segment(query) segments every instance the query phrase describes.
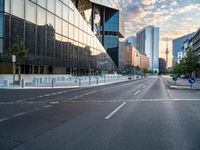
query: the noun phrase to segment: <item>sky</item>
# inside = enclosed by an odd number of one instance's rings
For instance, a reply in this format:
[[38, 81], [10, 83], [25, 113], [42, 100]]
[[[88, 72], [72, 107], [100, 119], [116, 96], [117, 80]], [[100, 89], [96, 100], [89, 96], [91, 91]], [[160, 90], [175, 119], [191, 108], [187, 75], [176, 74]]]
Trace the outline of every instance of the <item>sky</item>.
[[125, 37], [134, 36], [136, 32], [148, 25], [152, 25], [160, 27], [160, 57], [165, 58], [166, 40], [168, 37], [169, 49], [170, 50], [169, 57], [169, 67], [172, 63], [172, 40], [192, 32], [195, 32], [200, 26], [200, 0], [124, 0], [125, 18]]

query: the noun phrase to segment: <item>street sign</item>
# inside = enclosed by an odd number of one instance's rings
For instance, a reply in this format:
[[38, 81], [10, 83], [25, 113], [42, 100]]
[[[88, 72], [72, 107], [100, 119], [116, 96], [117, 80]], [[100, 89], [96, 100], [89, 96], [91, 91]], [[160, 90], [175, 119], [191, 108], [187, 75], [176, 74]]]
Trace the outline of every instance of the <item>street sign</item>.
[[188, 79], [188, 81], [190, 84], [194, 84], [195, 82], [195, 78], [191, 77]]
[[16, 56], [14, 55], [12, 55], [12, 62], [15, 63], [16, 61]]
[[174, 80], [172, 81], [177, 81], [178, 77], [176, 74], [175, 77], [174, 75], [172, 79]]

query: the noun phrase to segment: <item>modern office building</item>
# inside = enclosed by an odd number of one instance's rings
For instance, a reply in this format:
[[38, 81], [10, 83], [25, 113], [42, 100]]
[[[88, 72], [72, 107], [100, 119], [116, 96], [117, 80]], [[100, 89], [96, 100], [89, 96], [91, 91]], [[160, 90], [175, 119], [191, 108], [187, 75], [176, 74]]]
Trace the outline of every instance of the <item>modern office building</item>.
[[[200, 28], [199, 28], [194, 35], [192, 39], [193, 49], [194, 53], [200, 57]], [[200, 77], [200, 67], [197, 71], [196, 75], [199, 79]], [[199, 63], [200, 65], [200, 62]]]
[[123, 10], [121, 1], [112, 0], [114, 1], [86, 0], [0, 0], [0, 73], [12, 73], [12, 68], [11, 61], [7, 57], [8, 49], [15, 41], [17, 36], [23, 41], [28, 52], [26, 59], [21, 63], [22, 73], [73, 73], [74, 71], [80, 74], [87, 74], [90, 67], [93, 71], [106, 70], [110, 71], [118, 67], [119, 38], [123, 37], [124, 32], [123, 21]]
[[130, 43], [132, 46], [137, 47], [137, 41], [136, 36], [131, 36], [127, 38], [126, 38], [125, 42], [128, 43]]
[[153, 71], [158, 73], [159, 71], [159, 28], [157, 27], [152, 26], [148, 26], [137, 32], [136, 36], [137, 40], [137, 49], [141, 52], [139, 53], [146, 54], [148, 58], [149, 56], [149, 69]]
[[164, 58], [159, 58], [159, 74], [164, 74], [166, 71], [166, 62]]
[[146, 55], [141, 53], [133, 46], [129, 43], [126, 43], [124, 51], [124, 64], [127, 65], [135, 67], [135, 68], [138, 67], [141, 69], [148, 69], [149, 67], [149, 59]]
[[178, 53], [178, 52], [182, 52], [183, 49], [182, 48], [183, 44], [186, 40], [191, 38], [192, 36], [193, 38], [194, 33], [193, 33], [186, 35], [173, 40], [173, 53], [172, 51], [173, 55], [173, 65], [175, 65], [178, 61], [178, 57], [177, 59]]

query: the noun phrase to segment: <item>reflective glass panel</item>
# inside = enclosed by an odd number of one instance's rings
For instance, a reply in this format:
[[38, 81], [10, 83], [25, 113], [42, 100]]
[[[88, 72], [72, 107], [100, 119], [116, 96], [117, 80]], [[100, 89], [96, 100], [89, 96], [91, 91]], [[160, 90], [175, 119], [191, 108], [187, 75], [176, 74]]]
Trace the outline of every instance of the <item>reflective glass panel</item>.
[[55, 28], [56, 32], [62, 34], [62, 20], [60, 18], [56, 17], [56, 23], [55, 21], [56, 25]]
[[52, 12], [54, 13], [55, 7], [54, 8], [55, 4], [55, 0], [48, 0], [47, 3], [47, 9]]
[[0, 11], [3, 11], [3, 5], [4, 7], [3, 1], [5, 0], [0, 0]]
[[46, 11], [43, 9], [39, 7], [37, 9], [37, 24], [40, 25], [45, 25], [46, 23]]
[[68, 23], [64, 21], [63, 22], [63, 35], [68, 37]]
[[59, 15], [57, 16], [62, 17], [62, 3], [58, 0], [56, 0], [56, 15]]
[[11, 2], [12, 14], [18, 17], [23, 18], [24, 18], [24, 9], [21, 8], [24, 8], [24, 0], [12, 0]]
[[69, 25], [69, 38], [73, 39], [74, 38], [73, 27], [70, 23]]
[[46, 8], [46, 0], [37, 0], [38, 5], [42, 6], [42, 7]]
[[4, 14], [0, 13], [0, 37], [3, 37], [3, 15]]
[[5, 12], [11, 13], [10, 12], [10, 0], [5, 0]]
[[25, 16], [26, 20], [32, 22], [32, 23], [36, 23], [36, 5], [33, 3], [29, 1], [26, 1], [26, 6], [25, 10], [26, 10]]
[[62, 0], [65, 5], [68, 5], [69, 1], [68, 3], [68, 0]]
[[3, 53], [3, 39], [0, 39], [0, 54]]
[[73, 24], [74, 24], [74, 10], [73, 12], [70, 8], [69, 11], [69, 22]]
[[55, 27], [54, 22], [54, 15], [48, 12], [47, 15], [47, 25], [52, 26], [54, 28]]
[[64, 18], [67, 22], [68, 21], [69, 15], [68, 11], [68, 7], [64, 5], [63, 6], [63, 20]]

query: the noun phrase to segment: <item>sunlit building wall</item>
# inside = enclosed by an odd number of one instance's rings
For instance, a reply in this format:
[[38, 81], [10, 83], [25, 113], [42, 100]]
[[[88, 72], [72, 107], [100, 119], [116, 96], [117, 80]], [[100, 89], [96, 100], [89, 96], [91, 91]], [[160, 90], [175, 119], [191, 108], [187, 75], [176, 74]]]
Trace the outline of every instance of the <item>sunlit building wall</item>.
[[141, 52], [139, 53], [146, 54], [148, 58], [149, 56], [149, 69], [153, 71], [158, 73], [159, 71], [159, 29], [158, 27], [150, 26], [149, 26], [144, 28], [138, 32], [137, 33], [137, 49]]
[[24, 42], [28, 52], [27, 58], [22, 63], [22, 73], [69, 73], [78, 72], [78, 74], [87, 74], [90, 66], [94, 71], [103, 70], [112, 70], [116, 66], [115, 64], [108, 54], [106, 50], [97, 37], [96, 34], [91, 26], [83, 16], [74, 3], [70, 0], [0, 0], [0, 73], [11, 73], [12, 67], [11, 60], [6, 57], [9, 48], [14, 42], [17, 36]]

